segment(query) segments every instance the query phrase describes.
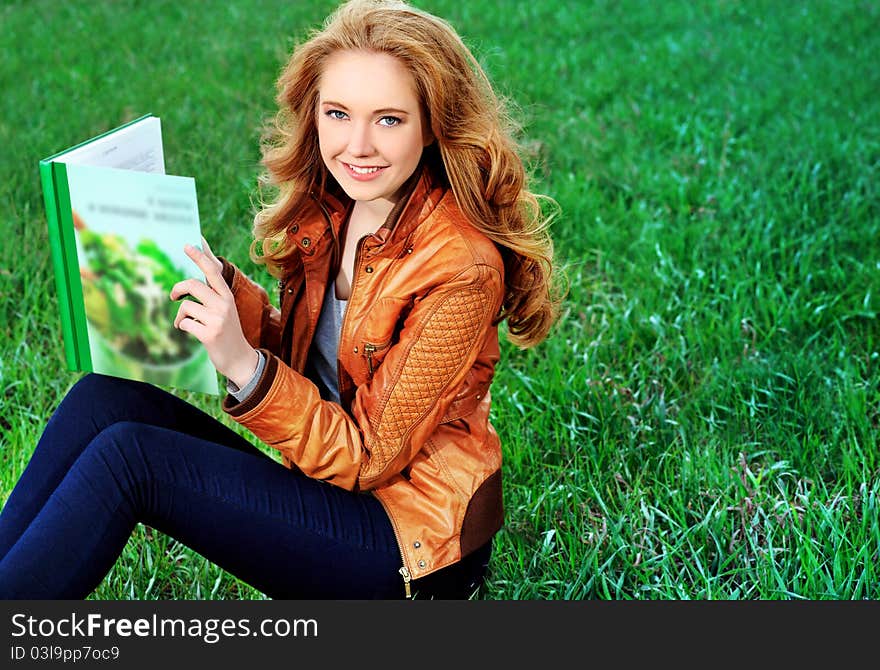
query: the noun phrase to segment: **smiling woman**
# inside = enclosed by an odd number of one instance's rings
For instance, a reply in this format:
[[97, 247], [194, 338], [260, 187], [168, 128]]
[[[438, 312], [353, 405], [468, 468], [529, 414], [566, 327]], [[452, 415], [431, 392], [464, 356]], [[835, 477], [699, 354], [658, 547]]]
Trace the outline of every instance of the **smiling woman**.
[[330, 173], [354, 204], [348, 223], [336, 287], [337, 298], [347, 300], [350, 294], [356, 244], [361, 237], [374, 233], [385, 220], [400, 197], [404, 183], [415, 171], [422, 157], [423, 149], [433, 140], [416, 93], [413, 77], [398, 59], [387, 54], [367, 51], [342, 51], [328, 59], [320, 79], [317, 131], [322, 159]]
[[255, 439], [280, 452], [281, 464], [216, 420], [153, 385], [89, 374], [72, 388], [47, 424], [31, 461], [0, 515], [0, 598], [77, 598], [87, 596], [107, 573], [138, 521], [165, 532], [273, 598], [466, 598], [475, 596], [485, 577], [495, 535], [503, 524], [501, 442], [489, 419], [492, 381], [499, 356], [498, 324], [507, 319], [511, 340], [526, 348], [544, 340], [558, 313], [552, 244], [538, 197], [531, 193], [504, 114], [484, 72], [448, 23], [400, 1], [354, 0], [343, 5], [293, 55], [279, 80], [278, 132], [265, 145], [264, 163], [278, 196], [255, 216], [252, 256], [280, 280], [280, 309], [271, 304], [265, 289], [207, 246], [185, 249], [206, 277], [175, 282], [169, 298], [181, 299], [173, 325], [199, 341], [228, 385], [222, 409]]

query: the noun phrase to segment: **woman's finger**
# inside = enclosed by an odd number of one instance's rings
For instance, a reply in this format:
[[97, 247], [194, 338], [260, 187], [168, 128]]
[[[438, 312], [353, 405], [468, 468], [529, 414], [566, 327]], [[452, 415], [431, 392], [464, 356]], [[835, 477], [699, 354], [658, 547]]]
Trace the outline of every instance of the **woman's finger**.
[[204, 343], [208, 336], [207, 327], [197, 320], [189, 316], [182, 317], [176, 327], [181, 331], [189, 333], [196, 337], [200, 342]]
[[219, 293], [226, 293], [229, 289], [222, 277], [222, 266], [215, 257], [213, 261], [206, 253], [194, 246], [187, 244], [184, 248], [185, 253], [192, 259], [204, 274], [208, 285], [213, 289]]
[[190, 295], [206, 306], [215, 308], [219, 306], [219, 297], [213, 289], [200, 280], [193, 278], [189, 278], [176, 283], [171, 289], [170, 296], [171, 300], [177, 300], [186, 295]]
[[193, 320], [203, 326], [207, 325], [208, 322], [211, 317], [210, 312], [205, 306], [193, 301], [184, 301], [179, 307], [174, 320], [174, 328], [180, 328], [182, 322], [187, 319]]
[[202, 235], [203, 250], [206, 254], [217, 267], [220, 271], [222, 277], [222, 273], [223, 263], [216, 256], [213, 252], [208, 244], [207, 240]]
[[204, 236], [201, 237], [202, 243], [202, 250], [210, 259], [219, 263], [219, 259], [217, 259]]

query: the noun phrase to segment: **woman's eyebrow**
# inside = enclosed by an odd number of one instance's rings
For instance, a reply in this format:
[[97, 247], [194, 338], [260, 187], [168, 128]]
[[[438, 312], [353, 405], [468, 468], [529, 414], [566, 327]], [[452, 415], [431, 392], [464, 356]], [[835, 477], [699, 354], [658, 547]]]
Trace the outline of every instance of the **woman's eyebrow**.
[[[374, 115], [383, 114], [394, 114], [407, 115], [411, 113], [410, 111], [392, 107], [388, 107], [375, 110], [371, 113]], [[321, 106], [328, 106], [337, 107], [346, 110], [348, 110], [347, 106], [339, 102], [331, 100], [321, 100]]]
[[391, 114], [406, 115], [411, 113], [405, 110], [396, 108], [383, 108], [374, 111], [373, 114]]

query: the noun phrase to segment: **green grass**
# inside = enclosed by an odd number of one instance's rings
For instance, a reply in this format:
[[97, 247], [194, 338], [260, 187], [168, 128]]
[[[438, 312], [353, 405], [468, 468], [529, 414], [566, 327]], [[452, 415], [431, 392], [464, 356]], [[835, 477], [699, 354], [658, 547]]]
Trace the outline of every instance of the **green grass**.
[[[874, 2], [546, 2], [427, 0], [418, 4], [449, 19], [464, 35], [502, 92], [516, 101], [538, 188], [562, 205], [554, 236], [571, 284], [564, 315], [549, 341], [522, 353], [505, 343], [493, 390], [493, 421], [504, 443], [506, 525], [498, 536], [484, 599], [876, 599], [880, 594], [880, 486], [877, 432], [880, 421], [880, 330], [877, 316], [880, 287], [880, 70], [873, 64], [880, 49], [880, 8]], [[162, 117], [167, 171], [196, 177], [204, 232], [213, 248], [272, 285], [246, 258], [261, 123], [273, 112], [273, 81], [295, 38], [322, 19], [334, 3], [248, 2], [170, 2], [64, 2], [8, 2], [0, 11], [0, 226], [4, 232], [0, 262], [0, 499], [5, 499], [20, 474], [51, 411], [79, 375], [65, 371], [37, 169], [38, 159], [148, 111]], [[140, 526], [95, 598], [262, 598], [258, 593], [167, 537]], [[215, 402], [180, 394], [219, 416]]]

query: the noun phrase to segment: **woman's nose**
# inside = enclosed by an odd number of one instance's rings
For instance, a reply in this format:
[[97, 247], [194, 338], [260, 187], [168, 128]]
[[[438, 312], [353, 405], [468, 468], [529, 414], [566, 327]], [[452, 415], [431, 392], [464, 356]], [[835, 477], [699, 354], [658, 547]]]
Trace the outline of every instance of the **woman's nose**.
[[374, 151], [370, 135], [370, 125], [367, 123], [353, 122], [351, 128], [351, 133], [349, 137], [348, 148], [349, 153], [354, 156], [366, 156], [371, 155]]

